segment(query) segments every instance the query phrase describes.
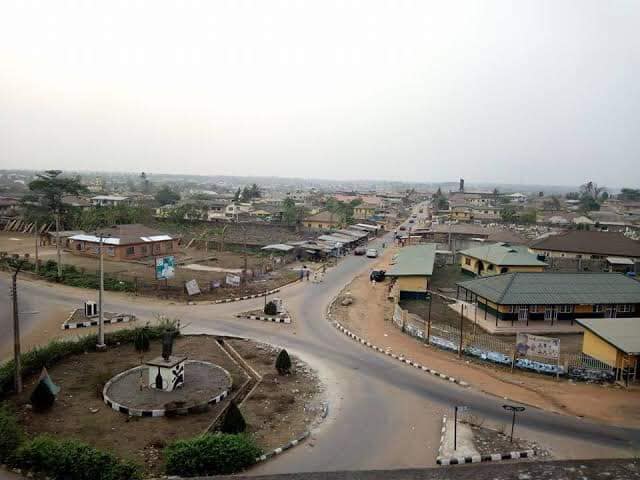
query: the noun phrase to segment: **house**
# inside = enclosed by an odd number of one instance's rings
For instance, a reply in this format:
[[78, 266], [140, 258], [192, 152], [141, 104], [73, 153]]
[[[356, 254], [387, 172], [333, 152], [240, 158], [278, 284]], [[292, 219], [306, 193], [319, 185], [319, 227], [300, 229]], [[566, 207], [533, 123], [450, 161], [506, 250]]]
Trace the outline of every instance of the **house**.
[[594, 231], [585, 231], [571, 230], [555, 235], [551, 235], [532, 242], [529, 246], [529, 250], [533, 253], [547, 257], [555, 257], [597, 259], [603, 259], [607, 257], [623, 257], [630, 258], [636, 261], [640, 261], [640, 242], [627, 237], [621, 233]]
[[62, 197], [63, 204], [74, 207], [82, 209], [87, 209], [91, 207], [92, 203], [91, 199], [82, 196], [70, 195], [66, 195]]
[[640, 318], [618, 318], [614, 319], [596, 318], [580, 319], [576, 321], [585, 329], [583, 339], [582, 349], [583, 353], [610, 366], [614, 369], [616, 380], [638, 379], [638, 359], [640, 355]]
[[463, 272], [469, 273], [480, 276], [485, 276], [513, 272], [543, 272], [547, 264], [539, 260], [536, 255], [529, 252], [526, 246], [516, 245], [499, 242], [501, 243], [487, 244], [459, 251], [461, 268]]
[[501, 220], [500, 208], [487, 204], [488, 205], [477, 206], [466, 204], [459, 204], [457, 205], [452, 205], [450, 215], [450, 219], [456, 221], [488, 221], [486, 222]]
[[365, 220], [375, 215], [377, 210], [377, 206], [373, 204], [367, 203], [362, 203], [354, 207], [354, 213], [353, 215], [354, 219]]
[[386, 273], [387, 276], [396, 279], [396, 283], [399, 290], [399, 299], [425, 299], [427, 292], [430, 288], [430, 281], [433, 271], [436, 252], [436, 244], [421, 244], [402, 248], [398, 253], [392, 266]]
[[303, 221], [303, 225], [308, 229], [313, 230], [327, 230], [341, 227], [338, 215], [328, 211], [322, 211], [318, 213], [305, 218]]
[[115, 206], [128, 203], [130, 198], [125, 196], [105, 195], [99, 195], [97, 196], [91, 197], [90, 202], [91, 200], [91, 205], [96, 206]]
[[467, 222], [473, 220], [473, 210], [471, 206], [465, 205], [457, 205], [451, 207], [450, 219], [454, 221], [458, 221]]
[[0, 215], [5, 216], [12, 216], [16, 214], [19, 204], [18, 199], [11, 197], [0, 197]]
[[105, 252], [105, 258], [117, 261], [138, 259], [151, 256], [164, 255], [170, 255], [178, 252], [179, 239], [167, 234], [140, 224], [125, 224], [103, 229], [90, 234], [80, 234], [69, 237], [69, 248], [73, 254], [98, 257], [99, 253], [100, 234], [103, 236], [103, 242], [106, 247]]
[[518, 322], [529, 326], [529, 321], [554, 323], [563, 320], [572, 322], [578, 318], [593, 318], [634, 317], [640, 310], [640, 282], [619, 273], [569, 273], [547, 272], [535, 273], [518, 272], [478, 278], [457, 283], [459, 299], [478, 304], [478, 316], [489, 315], [495, 318], [496, 328], [499, 321]]

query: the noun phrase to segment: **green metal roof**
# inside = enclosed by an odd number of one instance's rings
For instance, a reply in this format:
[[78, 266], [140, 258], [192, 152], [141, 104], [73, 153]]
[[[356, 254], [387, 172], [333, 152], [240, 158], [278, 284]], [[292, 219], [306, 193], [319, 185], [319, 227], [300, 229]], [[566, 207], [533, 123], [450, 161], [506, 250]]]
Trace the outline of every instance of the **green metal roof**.
[[636, 355], [640, 353], [640, 318], [596, 318], [592, 319], [577, 319], [577, 322], [613, 346], [627, 354]]
[[640, 282], [618, 273], [569, 273], [547, 272], [532, 273], [519, 272], [479, 278], [457, 283], [457, 285], [466, 289], [497, 304], [515, 305], [520, 304], [600, 304], [640, 303]]
[[505, 243], [493, 243], [495, 244], [484, 245], [463, 250], [458, 253], [500, 266], [548, 266], [545, 262], [538, 260], [537, 256], [529, 252], [527, 246], [516, 246]]
[[415, 245], [402, 248], [397, 255], [396, 263], [385, 274], [389, 276], [432, 276], [436, 251], [436, 244], [431, 243], [429, 244]]

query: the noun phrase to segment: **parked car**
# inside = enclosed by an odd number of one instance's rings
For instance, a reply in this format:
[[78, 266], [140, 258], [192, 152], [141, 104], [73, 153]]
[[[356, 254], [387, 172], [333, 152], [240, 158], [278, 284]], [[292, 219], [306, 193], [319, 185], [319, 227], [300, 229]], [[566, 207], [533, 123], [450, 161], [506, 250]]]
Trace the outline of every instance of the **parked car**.
[[383, 282], [385, 278], [386, 272], [385, 270], [373, 270], [370, 275], [370, 280], [372, 281], [379, 282]]
[[399, 227], [400, 232], [401, 231], [405, 231], [406, 230], [406, 226], [403, 225]]
[[414, 223], [414, 219], [409, 219], [409, 223], [412, 224]]
[[367, 249], [366, 253], [366, 257], [371, 258], [375, 258], [378, 256], [378, 252], [377, 249], [369, 248], [371, 249]]
[[367, 251], [368, 250], [364, 247], [356, 247], [354, 251], [354, 255], [365, 255]]

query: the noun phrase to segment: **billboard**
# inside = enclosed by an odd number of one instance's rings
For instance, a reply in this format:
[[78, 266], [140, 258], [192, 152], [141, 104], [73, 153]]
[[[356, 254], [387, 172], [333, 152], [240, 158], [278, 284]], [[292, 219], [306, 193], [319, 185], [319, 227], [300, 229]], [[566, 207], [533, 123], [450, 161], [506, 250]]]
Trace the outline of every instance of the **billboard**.
[[174, 256], [160, 256], [155, 258], [155, 272], [157, 280], [166, 280], [175, 277], [175, 260]]
[[560, 339], [540, 336], [524, 333], [517, 333], [516, 342], [516, 354], [520, 356], [535, 356], [553, 359], [558, 359], [560, 354]]
[[225, 283], [232, 286], [236, 287], [240, 286], [241, 279], [240, 275], [228, 274], [227, 273]]

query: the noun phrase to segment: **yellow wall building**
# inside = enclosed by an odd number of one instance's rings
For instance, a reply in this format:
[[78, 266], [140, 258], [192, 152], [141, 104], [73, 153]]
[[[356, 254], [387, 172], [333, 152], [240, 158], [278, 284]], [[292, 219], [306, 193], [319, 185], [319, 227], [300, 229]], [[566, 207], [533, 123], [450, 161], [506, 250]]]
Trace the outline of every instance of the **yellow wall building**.
[[526, 246], [516, 246], [505, 243], [494, 243], [496, 244], [483, 245], [460, 251], [460, 262], [461, 268], [464, 272], [480, 276], [485, 276], [516, 272], [542, 272], [547, 266], [547, 264], [539, 260], [536, 255], [529, 253]]

